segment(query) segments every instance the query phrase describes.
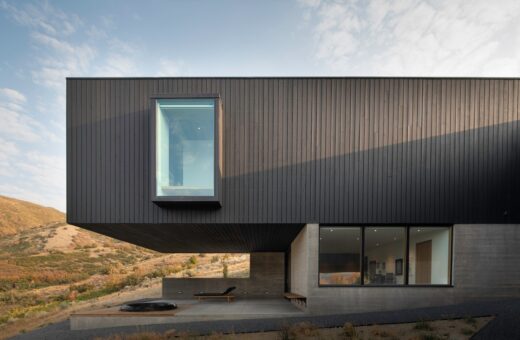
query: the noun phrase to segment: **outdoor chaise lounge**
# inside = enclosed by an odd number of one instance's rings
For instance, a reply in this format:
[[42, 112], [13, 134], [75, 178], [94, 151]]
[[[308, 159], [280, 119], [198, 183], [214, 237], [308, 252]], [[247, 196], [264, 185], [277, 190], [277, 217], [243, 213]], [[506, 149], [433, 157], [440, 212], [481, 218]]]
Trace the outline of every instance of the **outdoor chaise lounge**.
[[222, 298], [227, 299], [228, 303], [234, 300], [234, 296], [230, 294], [232, 291], [236, 289], [237, 288], [233, 286], [228, 288], [222, 293], [202, 293], [194, 294], [194, 296], [198, 298], [199, 301], [205, 299]]

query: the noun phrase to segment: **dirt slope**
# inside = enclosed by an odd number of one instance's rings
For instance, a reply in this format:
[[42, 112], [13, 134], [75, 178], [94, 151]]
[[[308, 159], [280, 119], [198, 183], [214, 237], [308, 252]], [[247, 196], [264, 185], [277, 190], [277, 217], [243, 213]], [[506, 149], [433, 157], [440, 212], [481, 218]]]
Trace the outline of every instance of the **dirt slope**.
[[65, 222], [65, 214], [53, 208], [45, 207], [29, 202], [3, 196], [0, 196], [0, 237], [8, 235], [12, 235], [25, 230], [42, 226], [45, 226], [56, 223], [61, 223]]

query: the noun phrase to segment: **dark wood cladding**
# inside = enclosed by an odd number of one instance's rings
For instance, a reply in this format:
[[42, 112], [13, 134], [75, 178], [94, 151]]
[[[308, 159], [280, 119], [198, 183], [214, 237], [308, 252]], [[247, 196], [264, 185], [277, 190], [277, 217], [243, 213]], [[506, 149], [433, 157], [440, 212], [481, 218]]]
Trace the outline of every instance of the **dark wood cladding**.
[[[81, 225], [150, 225], [154, 224], [235, 225], [259, 224], [298, 225], [312, 222], [340, 224], [481, 223], [519, 223], [520, 171], [519, 127], [520, 79], [310, 78], [195, 78], [77, 79], [67, 80], [67, 216], [69, 223]], [[217, 209], [204, 207], [160, 207], [151, 202], [149, 161], [150, 139], [150, 97], [157, 93], [193, 94], [198, 93], [220, 93], [223, 106], [223, 148], [222, 207]]]

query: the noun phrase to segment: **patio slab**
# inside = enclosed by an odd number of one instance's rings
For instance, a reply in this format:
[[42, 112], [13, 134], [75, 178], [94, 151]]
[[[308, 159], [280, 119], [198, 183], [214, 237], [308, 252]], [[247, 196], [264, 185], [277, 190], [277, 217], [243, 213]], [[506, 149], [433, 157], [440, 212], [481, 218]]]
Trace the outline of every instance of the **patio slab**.
[[173, 302], [177, 304], [178, 308], [174, 310], [153, 312], [121, 312], [118, 307], [107, 308], [89, 311], [80, 312], [70, 315], [70, 330], [82, 330], [124, 326], [168, 324], [210, 320], [231, 320], [302, 316], [306, 314], [286, 300], [279, 298], [277, 299], [238, 299], [234, 302], [230, 303], [218, 300], [214, 301], [208, 300], [203, 301], [189, 300], [169, 300], [161, 299], [161, 301]]

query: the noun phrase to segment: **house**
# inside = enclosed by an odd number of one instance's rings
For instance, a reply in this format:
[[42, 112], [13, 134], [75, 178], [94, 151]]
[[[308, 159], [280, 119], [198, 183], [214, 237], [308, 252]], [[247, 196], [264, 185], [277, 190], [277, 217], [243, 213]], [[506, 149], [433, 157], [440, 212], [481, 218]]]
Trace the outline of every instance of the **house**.
[[162, 252], [251, 252], [251, 273], [249, 279], [163, 279], [163, 292], [166, 297], [187, 296], [202, 289], [237, 285], [237, 296], [282, 296], [285, 291], [304, 296], [310, 313], [382, 310], [445, 304], [476, 299], [520, 296], [520, 79], [418, 78], [68, 78], [67, 86], [67, 223]]

